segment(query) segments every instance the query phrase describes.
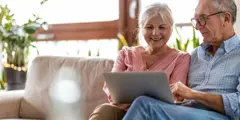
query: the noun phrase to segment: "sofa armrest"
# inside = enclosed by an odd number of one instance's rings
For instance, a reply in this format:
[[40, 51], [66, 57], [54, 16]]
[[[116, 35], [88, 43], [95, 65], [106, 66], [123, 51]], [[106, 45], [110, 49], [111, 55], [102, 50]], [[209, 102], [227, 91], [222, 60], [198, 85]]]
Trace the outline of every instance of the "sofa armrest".
[[19, 118], [19, 116], [20, 104], [24, 94], [24, 90], [17, 90], [13, 91], [0, 91], [0, 118]]

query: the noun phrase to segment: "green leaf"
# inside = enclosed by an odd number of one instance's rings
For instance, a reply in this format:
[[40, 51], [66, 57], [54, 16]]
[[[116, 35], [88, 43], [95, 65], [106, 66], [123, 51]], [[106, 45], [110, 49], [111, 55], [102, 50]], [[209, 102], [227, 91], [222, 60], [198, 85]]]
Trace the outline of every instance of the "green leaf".
[[39, 51], [37, 47], [33, 45], [31, 45], [32, 47], [36, 49], [37, 55], [39, 55]]
[[90, 49], [88, 52], [88, 56], [92, 56], [91, 51]]
[[186, 53], [187, 51], [188, 45], [190, 41], [189, 38], [184, 45], [184, 49], [183, 49]]
[[42, 5], [45, 4], [48, 0], [43, 0], [39, 3]]
[[120, 41], [123, 45], [124, 46], [129, 46], [126, 39], [125, 38], [122, 34], [118, 33], [117, 35]]
[[177, 38], [176, 39], [177, 49], [182, 50], [181, 40]]

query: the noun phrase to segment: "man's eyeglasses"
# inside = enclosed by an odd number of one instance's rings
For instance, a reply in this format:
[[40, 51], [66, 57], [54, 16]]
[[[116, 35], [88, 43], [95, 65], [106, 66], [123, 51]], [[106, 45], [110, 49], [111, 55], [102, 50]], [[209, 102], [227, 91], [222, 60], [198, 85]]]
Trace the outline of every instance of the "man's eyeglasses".
[[196, 28], [197, 23], [198, 24], [203, 27], [206, 25], [206, 20], [211, 16], [218, 15], [216, 14], [226, 13], [222, 11], [214, 13], [207, 15], [203, 14], [198, 17], [197, 19], [193, 18], [192, 17], [191, 22], [194, 28]]

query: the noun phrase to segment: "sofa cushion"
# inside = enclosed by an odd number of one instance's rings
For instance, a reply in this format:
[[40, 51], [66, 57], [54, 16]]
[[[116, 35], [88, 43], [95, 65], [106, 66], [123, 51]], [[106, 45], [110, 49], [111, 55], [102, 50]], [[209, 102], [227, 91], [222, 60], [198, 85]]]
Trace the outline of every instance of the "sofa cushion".
[[[54, 101], [49, 94], [51, 86], [55, 86], [56, 81], [60, 81], [64, 76], [71, 76], [74, 72], [75, 77], [70, 77], [73, 81], [77, 82], [80, 89], [81, 96], [78, 103], [76, 103], [66, 106], [72, 106], [72, 110], [75, 110], [75, 114], [77, 111], [83, 120], [88, 118], [90, 114], [97, 105], [107, 102], [107, 98], [105, 94], [102, 89], [104, 83], [104, 79], [102, 75], [103, 72], [107, 72], [111, 71], [113, 64], [113, 60], [101, 58], [93, 58], [71, 57], [44, 56], [40, 56], [33, 60], [32, 64], [27, 74], [27, 80], [26, 84], [24, 97], [21, 104], [20, 113], [20, 117], [25, 118], [39, 118], [45, 119], [50, 116], [59, 111], [53, 111], [56, 110], [56, 103], [59, 103], [59, 101]], [[65, 69], [69, 70], [73, 72], [64, 72]], [[66, 110], [67, 108], [62, 107]]]

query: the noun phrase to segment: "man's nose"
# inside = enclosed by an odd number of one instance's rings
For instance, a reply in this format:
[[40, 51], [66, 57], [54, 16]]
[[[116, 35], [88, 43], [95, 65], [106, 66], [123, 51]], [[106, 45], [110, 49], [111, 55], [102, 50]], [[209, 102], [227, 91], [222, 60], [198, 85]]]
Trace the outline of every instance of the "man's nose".
[[197, 30], [201, 29], [202, 28], [204, 27], [202, 26], [197, 22], [195, 28]]

